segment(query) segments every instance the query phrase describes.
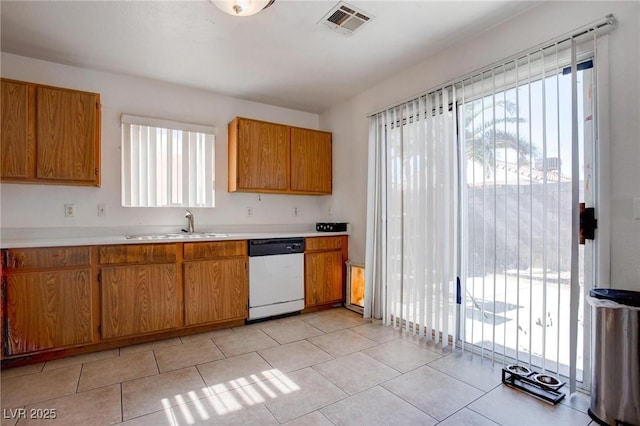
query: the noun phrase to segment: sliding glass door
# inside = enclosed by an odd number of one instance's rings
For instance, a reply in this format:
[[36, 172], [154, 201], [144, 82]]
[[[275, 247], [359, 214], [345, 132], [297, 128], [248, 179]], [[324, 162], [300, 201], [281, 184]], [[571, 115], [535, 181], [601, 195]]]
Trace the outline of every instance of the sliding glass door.
[[[570, 377], [572, 340], [577, 340], [577, 381], [583, 381], [584, 287], [591, 289], [593, 274], [583, 274], [585, 268], [592, 270], [592, 257], [585, 259], [583, 245], [578, 251], [580, 293], [579, 306], [572, 307], [572, 250], [573, 244], [572, 221], [578, 207], [574, 203], [572, 184], [579, 182], [580, 200], [593, 200], [594, 162], [593, 148], [595, 91], [593, 61], [583, 57], [577, 68], [576, 81], [577, 151], [574, 147], [572, 124], [572, 73], [565, 53], [556, 45], [464, 81], [458, 90], [459, 141], [461, 156], [461, 229], [462, 299], [460, 327], [465, 348], [492, 358], [529, 365], [534, 369]], [[578, 339], [572, 339], [571, 326], [577, 310]], [[578, 174], [571, 165], [575, 159], [578, 163]]]
[[[363, 310], [365, 317], [383, 318], [384, 322], [446, 347], [449, 343], [500, 362], [525, 364], [534, 370], [564, 376], [572, 393], [578, 384], [588, 389], [591, 321], [584, 297], [600, 276], [606, 286], [609, 274], [607, 259], [609, 231], [608, 201], [597, 192], [601, 180], [597, 168], [601, 154], [605, 165], [608, 161], [607, 151], [598, 152], [598, 134], [606, 138], [607, 129], [598, 129], [598, 105], [606, 112], [606, 95], [600, 103], [596, 98], [598, 87], [608, 88], [607, 35], [616, 25], [610, 14], [602, 20], [494, 64], [370, 116], [366, 271]], [[580, 246], [580, 202], [603, 211], [599, 240], [587, 240]]]

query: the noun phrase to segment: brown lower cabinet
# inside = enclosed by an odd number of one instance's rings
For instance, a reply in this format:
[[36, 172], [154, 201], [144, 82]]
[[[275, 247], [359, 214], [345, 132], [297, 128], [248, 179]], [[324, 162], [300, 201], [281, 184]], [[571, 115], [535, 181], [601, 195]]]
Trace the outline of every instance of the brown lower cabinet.
[[236, 241], [185, 243], [184, 248], [183, 275], [185, 302], [185, 325], [190, 326], [242, 319], [246, 319], [248, 315], [248, 271], [247, 240]]
[[245, 241], [110, 245], [100, 246], [9, 249], [2, 249], [2, 294], [2, 366], [13, 365], [131, 344], [154, 339], [187, 334], [223, 326], [242, 324], [248, 313], [248, 268], [247, 245]]
[[177, 264], [168, 264], [121, 266], [102, 267], [101, 277], [102, 338], [107, 339], [132, 336], [173, 329], [182, 326], [182, 297], [180, 284], [177, 278]]
[[185, 262], [184, 267], [185, 302], [185, 325], [198, 325], [221, 321], [247, 318], [248, 314], [247, 300], [248, 296], [247, 260], [243, 258], [235, 258], [233, 259], [221, 259], [202, 261]]
[[322, 253], [309, 253], [305, 254], [306, 284], [305, 298], [307, 306], [313, 306], [331, 303], [340, 302], [344, 299], [342, 286], [343, 282], [342, 266], [343, 260], [341, 251], [333, 251]]
[[321, 237], [307, 238], [305, 244], [305, 308], [310, 308], [344, 302], [345, 296], [345, 263], [347, 259], [347, 236], [337, 236], [335, 237]]
[[[242, 324], [248, 315], [248, 271], [247, 240], [234, 241], [132, 244], [99, 246], [11, 249], [2, 249], [2, 328], [2, 366], [17, 365], [174, 336], [203, 331], [219, 327]], [[319, 307], [344, 300], [344, 263], [347, 258], [347, 236], [307, 238], [305, 257], [306, 307]]]
[[94, 315], [91, 273], [91, 268], [19, 273], [8, 275], [5, 280], [6, 314], [6, 333], [5, 350], [7, 356], [41, 351], [53, 348], [93, 343], [96, 339], [92, 324]]

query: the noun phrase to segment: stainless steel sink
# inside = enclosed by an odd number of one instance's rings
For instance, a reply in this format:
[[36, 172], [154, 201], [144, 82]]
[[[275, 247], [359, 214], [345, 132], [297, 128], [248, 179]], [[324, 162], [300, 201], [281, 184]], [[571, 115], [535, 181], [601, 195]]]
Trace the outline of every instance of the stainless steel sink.
[[157, 240], [192, 239], [219, 238], [224, 237], [228, 237], [230, 234], [219, 233], [197, 232], [195, 233], [165, 233], [155, 234], [133, 235], [128, 235], [124, 236], [128, 239], [141, 240]]

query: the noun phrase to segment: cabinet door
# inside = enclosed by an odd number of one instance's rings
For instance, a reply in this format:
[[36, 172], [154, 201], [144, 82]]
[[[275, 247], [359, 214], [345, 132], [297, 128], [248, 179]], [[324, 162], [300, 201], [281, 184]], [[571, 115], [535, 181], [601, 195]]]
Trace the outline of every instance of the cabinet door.
[[245, 119], [238, 119], [237, 150], [237, 189], [274, 190], [286, 190], [288, 185], [289, 141], [289, 130], [287, 126], [277, 124]]
[[246, 258], [230, 258], [205, 261], [184, 262], [185, 308], [185, 319], [186, 325], [194, 325], [226, 320], [247, 318], [248, 312], [247, 308], [248, 298], [248, 274]]
[[343, 288], [343, 259], [341, 251], [328, 251], [330, 252], [305, 253], [305, 304], [307, 307], [334, 302], [339, 302], [344, 299]]
[[332, 190], [332, 145], [330, 133], [298, 128], [291, 128], [291, 190], [296, 191], [331, 194]]
[[91, 268], [83, 268], [71, 270], [12, 274], [6, 276], [6, 311], [7, 319], [8, 355], [13, 355], [38, 351], [48, 349], [89, 343], [94, 342], [91, 281]]
[[35, 155], [34, 150], [34, 133], [35, 125], [33, 113], [33, 102], [28, 93], [34, 89], [25, 83], [2, 80], [1, 87], [1, 133], [0, 137], [1, 157], [0, 178], [28, 178], [32, 176]]
[[47, 180], [55, 180], [99, 185], [99, 95], [90, 93], [47, 87], [37, 87], [36, 95], [37, 133], [36, 178]]
[[102, 317], [102, 337], [106, 339], [118, 337], [131, 336], [176, 328], [182, 326], [182, 298], [177, 275], [177, 266], [173, 264], [158, 264], [156, 265], [117, 266], [102, 268], [101, 275]]

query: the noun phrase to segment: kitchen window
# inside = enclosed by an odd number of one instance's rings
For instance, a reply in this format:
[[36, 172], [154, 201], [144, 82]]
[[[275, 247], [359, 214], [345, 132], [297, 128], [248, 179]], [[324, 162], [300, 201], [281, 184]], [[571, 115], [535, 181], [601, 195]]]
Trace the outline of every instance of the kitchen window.
[[122, 205], [126, 207], [215, 207], [215, 175], [214, 171], [215, 157], [215, 127], [122, 114]]

